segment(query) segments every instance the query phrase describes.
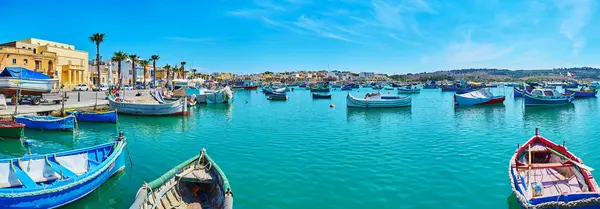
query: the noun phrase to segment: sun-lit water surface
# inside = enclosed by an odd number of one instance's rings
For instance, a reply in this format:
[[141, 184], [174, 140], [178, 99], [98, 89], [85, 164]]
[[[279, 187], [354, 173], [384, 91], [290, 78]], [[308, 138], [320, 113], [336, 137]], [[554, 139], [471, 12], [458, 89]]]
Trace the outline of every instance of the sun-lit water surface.
[[[334, 90], [332, 100], [313, 100], [307, 90], [289, 91], [289, 101], [268, 101], [259, 91], [238, 91], [232, 105], [203, 105], [193, 108], [191, 117], [140, 117], [119, 115], [119, 124], [100, 124], [80, 123], [79, 132], [71, 133], [26, 130], [25, 137], [34, 141], [33, 153], [46, 153], [85, 147], [110, 141], [122, 130], [128, 139], [128, 149], [133, 165], [129, 164], [125, 173], [112, 178], [94, 192], [65, 208], [128, 208], [138, 188], [145, 182], [151, 181], [205, 147], [230, 179], [234, 195], [235, 208], [470, 208], [507, 208], [511, 192], [507, 171], [508, 161], [518, 144], [522, 144], [534, 134], [535, 127], [539, 127], [542, 135], [558, 143], [566, 141], [567, 147], [591, 167], [600, 168], [600, 155], [597, 151], [598, 141], [595, 136], [600, 134], [598, 98], [578, 99], [572, 105], [549, 108], [523, 108], [522, 99], [512, 97], [510, 89], [506, 89], [507, 98], [503, 105], [465, 108], [454, 108], [451, 93], [429, 90], [413, 95], [413, 108], [385, 109], [346, 109], [345, 104], [346, 93], [339, 90]], [[19, 156], [26, 151], [18, 140], [0, 140], [0, 158]], [[373, 90], [361, 88], [350, 93], [361, 96]]]

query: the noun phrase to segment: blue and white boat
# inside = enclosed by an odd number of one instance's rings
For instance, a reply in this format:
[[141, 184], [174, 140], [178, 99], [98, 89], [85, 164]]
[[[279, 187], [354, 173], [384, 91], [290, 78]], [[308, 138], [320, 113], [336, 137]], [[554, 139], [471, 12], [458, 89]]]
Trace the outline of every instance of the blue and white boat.
[[557, 105], [568, 104], [572, 102], [575, 98], [575, 94], [560, 94], [557, 90], [553, 89], [534, 89], [530, 92], [524, 91], [524, 100], [525, 106], [536, 106]]
[[163, 103], [164, 104], [149, 104], [129, 102], [124, 101], [120, 98], [116, 98], [110, 93], [108, 97], [109, 102], [109, 106], [111, 110], [117, 110], [121, 114], [140, 115], [151, 116], [174, 115], [181, 115], [186, 116], [190, 114], [187, 110], [186, 100], [182, 98], [176, 101]]
[[25, 115], [17, 115], [13, 120], [17, 122], [25, 125], [26, 128], [46, 130], [72, 131], [75, 126], [75, 116], [71, 115], [64, 117], [43, 116]]
[[0, 208], [54, 208], [66, 205], [87, 195], [103, 184], [107, 179], [116, 173], [125, 169], [125, 158], [123, 154], [123, 149], [127, 145], [122, 135], [114, 142], [108, 143], [86, 148], [62, 152], [39, 155], [28, 155], [20, 158], [4, 159], [0, 160]]
[[410, 107], [412, 101], [410, 96], [402, 97], [395, 95], [382, 95], [379, 93], [375, 93], [371, 94], [367, 94], [364, 98], [357, 98], [349, 94], [347, 95], [346, 100], [347, 107], [373, 108], [385, 108], [406, 107]]
[[77, 120], [78, 121], [95, 122], [112, 123], [116, 123], [117, 119], [117, 114], [116, 110], [102, 111], [94, 111], [78, 110], [73, 109], [69, 110], [64, 111], [69, 115], [74, 115]]

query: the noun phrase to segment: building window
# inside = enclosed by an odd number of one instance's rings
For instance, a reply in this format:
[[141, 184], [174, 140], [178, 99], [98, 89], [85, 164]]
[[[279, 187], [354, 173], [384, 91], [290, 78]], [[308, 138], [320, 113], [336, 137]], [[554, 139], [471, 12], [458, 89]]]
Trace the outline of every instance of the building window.
[[14, 65], [18, 64], [17, 63], [17, 62], [16, 58], [13, 58], [12, 63]]
[[23, 65], [28, 65], [28, 60], [26, 59], [24, 59], [23, 63], [25, 64]]
[[36, 49], [33, 49], [33, 53], [36, 54], [37, 50], [36, 52]]
[[40, 61], [35, 61], [35, 70], [39, 70], [40, 66]]
[[48, 70], [50, 71], [54, 70], [53, 69], [52, 63], [53, 64], [50, 60], [48, 63]]

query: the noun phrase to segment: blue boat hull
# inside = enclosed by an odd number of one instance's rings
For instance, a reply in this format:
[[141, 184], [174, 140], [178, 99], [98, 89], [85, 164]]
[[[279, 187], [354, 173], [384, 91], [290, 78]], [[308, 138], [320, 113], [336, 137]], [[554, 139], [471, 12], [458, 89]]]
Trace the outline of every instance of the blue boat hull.
[[574, 92], [575, 96], [576, 97], [596, 97], [597, 91], [591, 92], [572, 91], [572, 90], [567, 89], [566, 88], [565, 93], [569, 94], [573, 94]]
[[570, 104], [572, 100], [572, 98], [570, 97], [566, 97], [562, 99], [538, 99], [532, 98], [528, 95], [526, 95], [525, 94], [524, 99], [525, 106], [542, 106], [555, 105], [559, 105]]
[[[46, 189], [40, 188], [40, 190], [33, 192], [23, 192], [28, 194], [24, 194], [16, 192], [0, 194], [0, 208], [55, 208], [66, 205], [83, 197], [92, 192], [101, 185], [108, 179], [115, 174], [125, 169], [125, 157], [123, 151], [125, 145], [124, 143], [120, 149], [113, 149], [115, 156], [113, 157], [109, 155], [109, 159], [101, 163], [98, 167], [107, 168], [96, 171], [100, 173], [87, 173], [79, 176], [75, 183], [69, 184], [58, 189], [50, 187]], [[57, 189], [57, 192], [51, 192], [52, 189]], [[33, 193], [40, 193], [38, 194], [31, 194]]]
[[[112, 123], [116, 123], [117, 119], [117, 112], [115, 111], [101, 112], [93, 112], [83, 111], [81, 112], [77, 112], [74, 114], [76, 118], [78, 121], [95, 122]], [[72, 114], [71, 112], [67, 112], [67, 114]]]
[[515, 88], [513, 91], [514, 97], [523, 97], [523, 90], [521, 89]]
[[71, 131], [74, 129], [75, 119], [75, 118], [71, 116], [67, 116], [67, 117], [52, 121], [48, 121], [32, 120], [25, 118], [16, 117], [14, 121], [24, 124], [26, 128], [36, 129], [47, 130]]

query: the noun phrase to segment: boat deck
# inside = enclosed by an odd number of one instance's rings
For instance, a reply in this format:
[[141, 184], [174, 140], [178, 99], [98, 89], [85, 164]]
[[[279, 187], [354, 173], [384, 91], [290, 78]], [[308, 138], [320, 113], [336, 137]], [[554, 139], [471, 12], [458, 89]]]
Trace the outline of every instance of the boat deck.
[[[543, 187], [542, 192], [543, 196], [552, 196], [561, 194], [566, 193], [576, 193], [587, 192], [587, 187], [582, 188], [580, 183], [574, 175], [568, 178], [559, 173], [556, 169], [552, 168], [543, 168], [539, 169], [532, 169], [531, 171], [523, 170], [522, 174], [527, 182], [528, 171], [529, 173], [529, 178], [531, 178], [530, 182], [540, 182]], [[526, 194], [527, 198], [532, 198], [533, 193], [527, 192]]]

